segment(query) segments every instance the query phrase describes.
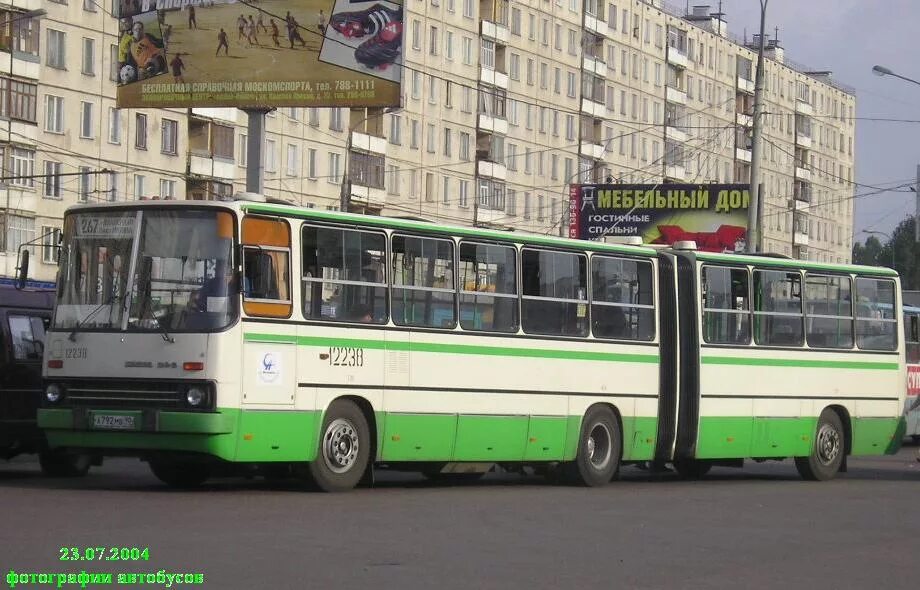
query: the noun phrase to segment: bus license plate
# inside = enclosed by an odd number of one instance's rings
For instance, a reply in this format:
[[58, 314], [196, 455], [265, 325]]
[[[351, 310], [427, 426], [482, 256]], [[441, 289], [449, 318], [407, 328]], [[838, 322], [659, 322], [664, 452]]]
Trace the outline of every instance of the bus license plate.
[[117, 430], [131, 430], [135, 429], [135, 417], [133, 416], [94, 415], [93, 424], [95, 428]]

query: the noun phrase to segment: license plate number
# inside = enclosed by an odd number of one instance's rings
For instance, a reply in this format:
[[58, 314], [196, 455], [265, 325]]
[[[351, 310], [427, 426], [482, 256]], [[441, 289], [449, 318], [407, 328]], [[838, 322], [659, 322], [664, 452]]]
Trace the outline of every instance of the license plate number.
[[135, 416], [94, 415], [93, 424], [95, 428], [118, 430], [131, 430], [135, 429]]

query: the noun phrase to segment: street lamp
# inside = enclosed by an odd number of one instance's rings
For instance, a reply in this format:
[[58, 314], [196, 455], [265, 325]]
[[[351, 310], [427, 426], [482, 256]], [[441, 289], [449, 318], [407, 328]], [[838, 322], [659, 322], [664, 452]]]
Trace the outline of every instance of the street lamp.
[[862, 230], [862, 233], [869, 235], [880, 235], [886, 237], [891, 248], [892, 265], [892, 269], [896, 268], [895, 267], [895, 246], [894, 241], [891, 235], [885, 232], [873, 230]]
[[889, 68], [880, 65], [876, 65], [871, 69], [874, 73], [880, 76], [884, 76], [888, 75], [899, 78], [903, 80], [911, 82], [915, 84], [920, 85], [920, 81], [915, 80], [898, 74], [893, 71]]
[[352, 146], [352, 139], [355, 129], [368, 120], [398, 111], [399, 107], [395, 108], [391, 107], [383, 109], [380, 113], [370, 114], [353, 124], [349, 126], [346, 141], [344, 165], [342, 181], [340, 191], [340, 211], [347, 213], [350, 206], [351, 196], [351, 182], [349, 166], [350, 154]]

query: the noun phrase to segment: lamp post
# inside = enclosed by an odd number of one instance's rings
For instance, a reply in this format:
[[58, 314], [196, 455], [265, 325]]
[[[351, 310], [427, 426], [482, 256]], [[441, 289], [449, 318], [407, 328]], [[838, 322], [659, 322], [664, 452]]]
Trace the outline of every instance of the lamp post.
[[880, 235], [886, 237], [891, 247], [891, 255], [892, 269], [895, 269], [895, 246], [894, 241], [891, 235], [885, 232], [873, 230], [862, 230], [862, 233], [869, 235]]
[[342, 182], [340, 189], [340, 211], [347, 213], [350, 207], [351, 195], [351, 183], [349, 166], [350, 154], [352, 147], [352, 139], [355, 129], [368, 120], [398, 111], [401, 108], [387, 108], [378, 113], [370, 114], [364, 117], [355, 123], [349, 126], [346, 141]]
[[763, 101], [764, 87], [764, 57], [765, 35], [765, 22], [768, 0], [760, 0], [760, 30], [755, 83], [752, 140], [752, 153], [750, 179], [750, 201], [748, 211], [748, 227], [746, 237], [746, 253], [756, 253], [759, 249], [761, 231], [759, 225], [760, 221], [758, 213], [760, 200], [763, 196], [760, 191], [761, 185], [761, 156], [762, 122], [764, 107]]
[[[915, 242], [920, 243], [920, 165], [917, 166], [917, 182], [915, 212], [914, 223], [915, 221], [915, 233], [914, 231]], [[887, 67], [879, 65], [874, 65], [871, 71], [880, 76], [892, 76], [920, 86], [920, 81], [898, 74]]]

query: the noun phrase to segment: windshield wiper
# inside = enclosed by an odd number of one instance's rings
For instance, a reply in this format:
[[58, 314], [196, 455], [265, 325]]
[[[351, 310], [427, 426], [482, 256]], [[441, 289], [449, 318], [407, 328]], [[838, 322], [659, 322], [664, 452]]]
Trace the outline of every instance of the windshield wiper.
[[139, 321], [146, 319], [150, 319], [156, 324], [156, 328], [160, 331], [164, 342], [171, 343], [176, 341], [171, 337], [166, 328], [162, 325], [160, 321], [152, 311], [150, 304], [152, 299], [150, 290], [151, 278], [149, 272], [146, 275], [146, 280], [144, 284], [138, 287], [138, 291], [142, 297], [139, 305], [140, 307]]
[[106, 307], [111, 308], [117, 302], [123, 298], [123, 294], [119, 295], [113, 294], [109, 301], [101, 303], [76, 324], [69, 334], [68, 339], [72, 342], [76, 342], [76, 335], [79, 329], [82, 327], [100, 311]]

